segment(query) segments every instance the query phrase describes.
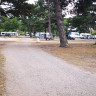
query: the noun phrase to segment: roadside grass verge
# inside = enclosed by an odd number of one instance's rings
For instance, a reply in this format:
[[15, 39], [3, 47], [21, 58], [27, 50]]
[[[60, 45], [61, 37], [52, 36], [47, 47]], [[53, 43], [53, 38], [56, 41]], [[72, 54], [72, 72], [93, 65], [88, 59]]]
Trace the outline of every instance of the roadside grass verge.
[[96, 73], [96, 45], [90, 44], [70, 44], [69, 48], [61, 48], [60, 49], [59, 44], [53, 44], [55, 43], [50, 44], [46, 43], [48, 44], [44, 43], [39, 43], [37, 44], [38, 43], [34, 44], [35, 47], [40, 48], [45, 51], [50, 53], [60, 58], [61, 58], [70, 64], [72, 64], [83, 68], [92, 72], [93, 72], [95, 71]]
[[4, 57], [1, 53], [1, 50], [3, 46], [4, 45], [0, 44], [0, 96], [3, 96], [4, 88], [4, 72], [3, 67]]

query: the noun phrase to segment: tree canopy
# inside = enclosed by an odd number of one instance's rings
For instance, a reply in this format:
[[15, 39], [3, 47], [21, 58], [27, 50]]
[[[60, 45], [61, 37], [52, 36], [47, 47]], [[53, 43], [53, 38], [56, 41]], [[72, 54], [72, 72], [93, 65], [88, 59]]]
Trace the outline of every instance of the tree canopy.
[[19, 18], [15, 18], [17, 17], [11, 19], [6, 17], [3, 17], [2, 19], [2, 23], [0, 23], [0, 31], [3, 31], [8, 32], [9, 31], [16, 32], [17, 29], [21, 29], [20, 28], [22, 24], [18, 19]]
[[[77, 28], [78, 31], [81, 32], [89, 32], [91, 28], [95, 30], [96, 30], [96, 5], [95, 0], [59, 0], [38, 0], [37, 4], [27, 4], [29, 3], [25, 2], [29, 0], [1, 0], [0, 4], [0, 19], [1, 17], [3, 18], [3, 22], [0, 21], [3, 24], [0, 24], [1, 28], [0, 30], [3, 29], [6, 31], [14, 31], [16, 30], [15, 25], [19, 28], [19, 30], [27, 31], [31, 32], [42, 31], [40, 32], [45, 31], [45, 32], [47, 31], [51, 34], [49, 35], [56, 33], [54, 34], [59, 34], [60, 40], [60, 46], [64, 47], [65, 46], [68, 44], [66, 38], [66, 32], [68, 32], [68, 27]], [[74, 6], [73, 10], [69, 10], [71, 11], [68, 13], [75, 14], [75, 17], [69, 19], [65, 18], [65, 15], [67, 14], [62, 15], [62, 11], [64, 14], [64, 11], [68, 12], [69, 11], [67, 7], [69, 4], [73, 4]], [[14, 24], [9, 26], [12, 26], [7, 28], [8, 21], [12, 23], [14, 21], [15, 22], [16, 20], [16, 24]], [[8, 6], [4, 8], [1, 5], [3, 5]], [[17, 26], [21, 26], [21, 28], [20, 28]], [[13, 28], [14, 30], [11, 29]], [[3, 17], [4, 16], [6, 17]], [[5, 26], [7, 27], [4, 27]]]

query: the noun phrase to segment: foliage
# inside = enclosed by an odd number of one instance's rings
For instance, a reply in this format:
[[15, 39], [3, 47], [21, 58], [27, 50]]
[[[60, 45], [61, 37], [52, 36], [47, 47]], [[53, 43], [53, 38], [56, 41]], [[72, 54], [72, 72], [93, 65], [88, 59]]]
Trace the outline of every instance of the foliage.
[[89, 7], [92, 6], [93, 2], [95, 2], [95, 0], [78, 0], [78, 2], [76, 2], [75, 6], [77, 14], [83, 14], [83, 15], [87, 14]]
[[6, 16], [10, 15], [8, 16], [13, 17], [15, 16], [20, 18], [21, 15], [27, 16], [30, 15], [32, 8], [33, 7], [29, 6], [31, 5], [26, 2], [28, 0], [2, 0], [1, 4], [2, 6], [2, 4], [7, 6], [7, 8], [3, 9], [5, 8], [0, 8], [2, 9], [2, 13], [6, 13], [5, 14], [0, 14], [4, 16], [6, 14]]
[[92, 0], [87, 0], [90, 2], [88, 2], [85, 0], [79, 0], [76, 6], [77, 8], [77, 16], [72, 19], [71, 20], [70, 24], [72, 25], [70, 26], [77, 28], [79, 32], [84, 32], [82, 33], [86, 32], [85, 33], [87, 32], [90, 33], [90, 29], [95, 29], [96, 21], [96, 6], [94, 5]]
[[95, 35], [96, 35], [96, 30], [92, 30], [92, 34]]
[[[35, 32], [38, 31], [44, 32], [48, 31], [48, 22], [49, 24], [48, 18], [51, 17], [51, 30], [53, 34], [55, 34], [59, 35], [59, 33], [57, 29], [57, 24], [55, 13], [56, 13], [55, 10], [54, 0], [38, 0], [38, 3], [35, 5], [26, 3], [27, 0], [2, 0], [1, 4], [5, 4], [9, 5], [7, 9], [6, 10], [0, 7], [1, 15], [4, 16], [8, 16], [8, 19], [7, 17], [3, 17], [3, 19], [4, 19], [2, 23], [0, 23], [0, 31], [16, 31], [18, 28], [21, 31]], [[69, 27], [73, 28], [77, 28], [79, 32], [88, 32], [90, 31], [89, 28], [94, 28], [92, 29], [96, 30], [96, 6], [92, 3], [96, 0], [78, 0], [78, 2], [75, 2], [77, 0], [60, 0], [61, 9], [66, 10], [66, 6], [70, 3], [74, 2], [74, 10], [73, 11], [76, 15], [76, 17], [67, 19], [64, 18], [63, 21], [65, 31], [67, 32]], [[52, 14], [49, 14], [49, 10], [50, 12]], [[8, 3], [5, 3], [6, 2]], [[72, 13], [72, 10], [71, 11]]]
[[1, 29], [0, 27], [0, 31], [10, 31], [14, 32], [21, 27], [21, 23], [22, 24], [16, 17], [11, 19], [7, 17], [3, 17], [3, 20], [1, 24], [0, 22]]

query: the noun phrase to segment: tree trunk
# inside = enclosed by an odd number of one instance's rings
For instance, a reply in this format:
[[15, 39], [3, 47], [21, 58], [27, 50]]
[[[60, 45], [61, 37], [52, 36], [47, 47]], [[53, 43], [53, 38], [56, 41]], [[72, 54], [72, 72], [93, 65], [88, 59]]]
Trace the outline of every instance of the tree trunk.
[[48, 19], [48, 24], [49, 22], [48, 27], [48, 31], [50, 35], [51, 39], [52, 37], [51, 26], [51, 18], [49, 14]]
[[65, 32], [63, 23], [62, 10], [60, 4], [60, 0], [54, 0], [55, 4], [55, 9], [57, 22], [58, 29], [59, 33], [60, 43], [60, 47], [67, 47], [68, 46], [68, 42], [66, 37], [66, 33]]
[[32, 28], [31, 38], [32, 37], [34, 36], [32, 34], [36, 35], [34, 33], [34, 25]]
[[28, 25], [28, 30], [30, 37], [32, 37], [31, 33], [32, 35], [32, 30], [33, 30], [31, 25]]
[[48, 31], [50, 35], [51, 39], [52, 38], [51, 25], [51, 10], [49, 0], [48, 1], [49, 6], [48, 11]]
[[44, 26], [45, 28], [45, 34], [46, 32], [46, 26]]

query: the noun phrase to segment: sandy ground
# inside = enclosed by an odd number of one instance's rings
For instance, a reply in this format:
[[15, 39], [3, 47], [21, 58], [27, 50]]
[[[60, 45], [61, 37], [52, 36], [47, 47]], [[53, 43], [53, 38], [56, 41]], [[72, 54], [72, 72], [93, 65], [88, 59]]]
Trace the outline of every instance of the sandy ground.
[[82, 70], [75, 66], [67, 64], [67, 63], [60, 59], [39, 49], [34, 48], [30, 43], [14, 42], [7, 45], [5, 49], [4, 47], [3, 53], [6, 58], [5, 66], [4, 68], [6, 72], [6, 82], [5, 87], [6, 91], [4, 94], [4, 96], [96, 96], [96, 75], [95, 73], [93, 74], [87, 71]]
[[8, 41], [6, 42], [11, 41], [17, 41], [19, 39], [17, 38], [11, 38], [7, 37], [3, 38], [5, 37], [0, 37], [0, 40], [1, 42]]

